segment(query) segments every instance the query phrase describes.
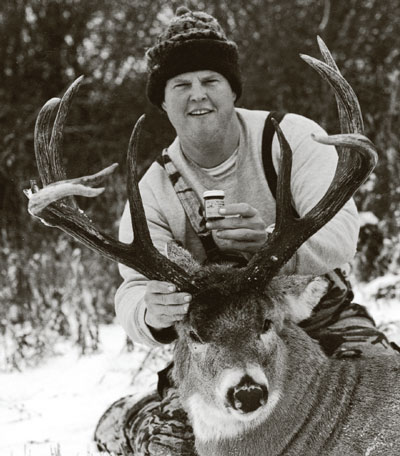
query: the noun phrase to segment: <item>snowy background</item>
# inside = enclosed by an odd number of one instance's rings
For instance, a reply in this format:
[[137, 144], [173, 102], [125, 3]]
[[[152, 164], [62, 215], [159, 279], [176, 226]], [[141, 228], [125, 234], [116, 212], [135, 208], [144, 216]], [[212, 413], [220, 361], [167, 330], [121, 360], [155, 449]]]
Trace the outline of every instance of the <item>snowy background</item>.
[[[28, 369], [23, 372], [0, 373], [0, 456], [78, 456], [99, 455], [92, 442], [93, 433], [98, 419], [110, 404], [121, 397], [130, 394], [135, 394], [139, 397], [155, 388], [157, 379], [157, 371], [166, 365], [168, 354], [138, 346], [132, 351], [128, 353], [125, 335], [121, 327], [114, 324], [100, 326], [100, 353], [82, 356], [77, 347], [72, 347], [65, 343], [57, 348], [59, 355], [46, 360], [39, 367]], [[388, 275], [372, 282], [356, 290], [356, 302], [365, 302], [378, 323], [390, 339], [400, 345], [400, 306], [398, 297], [387, 292], [394, 284], [400, 280], [400, 276]], [[386, 297], [380, 297], [384, 290]]]
[[111, 403], [123, 396], [134, 393], [139, 396], [155, 388], [157, 379], [157, 371], [166, 366], [166, 353], [139, 347], [128, 353], [124, 330], [119, 326], [114, 324], [100, 326], [100, 351], [95, 354], [82, 356], [78, 347], [65, 343], [57, 347], [58, 355], [46, 360], [39, 367], [27, 369], [23, 372], [0, 373], [0, 456], [40, 456], [55, 455], [80, 456], [97, 455], [92, 439], [96, 424], [103, 413]]
[[[167, 363], [165, 353], [152, 352], [137, 346], [129, 352], [123, 330], [113, 322], [113, 297], [121, 279], [115, 266], [73, 243], [61, 233], [43, 226], [27, 213], [24, 190], [38, 175], [34, 157], [33, 131], [38, 110], [49, 98], [62, 95], [74, 79], [84, 73], [86, 77], [68, 117], [63, 148], [63, 159], [69, 178], [91, 174], [117, 161], [121, 164], [102, 197], [78, 203], [99, 226], [115, 237], [125, 201], [125, 153], [134, 122], [145, 111], [147, 116], [139, 162], [140, 174], [175, 136], [164, 115], [146, 101], [145, 53], [183, 2], [159, 0], [122, 1], [118, 0], [30, 0], [18, 1], [2, 0], [0, 4], [1, 39], [0, 104], [0, 456], [68, 456], [97, 454], [91, 440], [98, 419], [112, 402], [127, 394], [141, 395], [155, 387], [156, 372]], [[357, 93], [363, 111], [366, 135], [379, 147], [379, 163], [371, 177], [355, 196], [359, 210], [370, 215], [360, 236], [355, 268], [357, 276], [353, 282], [361, 284], [355, 301], [367, 304], [381, 328], [400, 345], [400, 155], [400, 89], [399, 53], [400, 45], [400, 1], [266, 0], [240, 0], [188, 0], [185, 4], [194, 9], [204, 9], [216, 16], [229, 37], [240, 45], [240, 55], [245, 83], [239, 106], [251, 109], [275, 109], [302, 114], [318, 122], [329, 132], [337, 133], [337, 114], [333, 93], [297, 55], [303, 53], [319, 57], [315, 36], [320, 35], [329, 46], [340, 69]]]

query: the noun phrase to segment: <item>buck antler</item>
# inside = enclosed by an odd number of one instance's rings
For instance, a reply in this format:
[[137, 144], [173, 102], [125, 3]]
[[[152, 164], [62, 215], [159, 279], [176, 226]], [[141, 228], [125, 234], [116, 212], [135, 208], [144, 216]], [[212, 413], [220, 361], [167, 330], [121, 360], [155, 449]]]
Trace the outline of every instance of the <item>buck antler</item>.
[[[85, 214], [79, 209], [71, 195], [81, 195], [91, 197], [99, 195], [104, 189], [91, 187], [98, 185], [116, 169], [116, 163], [94, 175], [70, 180], [65, 180], [65, 172], [61, 166], [60, 153], [64, 125], [71, 101], [82, 80], [78, 78], [67, 91], [62, 99], [51, 99], [43, 107], [37, 119], [35, 130], [35, 150], [39, 172], [44, 186], [40, 191], [34, 182], [31, 191], [26, 192], [30, 199], [29, 211], [44, 222], [61, 229], [104, 256], [134, 269], [151, 279], [171, 281], [179, 288], [195, 295], [212, 292], [227, 294], [249, 287], [264, 287], [301, 245], [323, 226], [339, 211], [371, 173], [377, 161], [375, 146], [363, 134], [363, 122], [357, 98], [349, 84], [341, 75], [329, 51], [322, 40], [318, 38], [320, 49], [326, 63], [304, 55], [300, 56], [327, 80], [334, 90], [337, 101], [342, 134], [313, 138], [320, 143], [337, 146], [339, 158], [334, 178], [327, 192], [318, 204], [301, 218], [293, 217], [291, 206], [290, 177], [291, 172], [292, 152], [278, 124], [274, 122], [282, 153], [281, 169], [278, 178], [276, 228], [268, 240], [245, 268], [235, 270], [234, 279], [232, 274], [219, 274], [214, 277], [193, 277], [158, 252], [151, 240], [138, 187], [136, 168], [137, 149], [140, 149], [140, 133], [144, 115], [139, 119], [134, 128], [128, 147], [128, 194], [134, 237], [132, 244], [124, 244], [99, 231]], [[51, 130], [51, 120], [57, 107], [58, 111]]]
[[[48, 101], [41, 110], [36, 121], [34, 142], [36, 158], [39, 172], [44, 188], [40, 190], [33, 180], [30, 189], [25, 192], [29, 199], [28, 209], [31, 214], [41, 219], [45, 224], [59, 228], [72, 236], [85, 245], [111, 260], [121, 263], [136, 270], [152, 280], [166, 280], [187, 291], [195, 294], [201, 284], [196, 285], [191, 277], [175, 263], [169, 260], [156, 249], [151, 240], [139, 191], [136, 167], [137, 148], [140, 147], [140, 132], [144, 119], [144, 115], [139, 119], [134, 128], [129, 142], [127, 158], [128, 180], [128, 194], [134, 237], [132, 244], [124, 244], [98, 230], [84, 212], [78, 208], [73, 196], [78, 195], [94, 197], [102, 193], [105, 188], [94, 188], [114, 172], [118, 164], [112, 165], [93, 175], [67, 180], [60, 156], [64, 127], [71, 102], [83, 78], [79, 77], [68, 89], [62, 99], [54, 98]], [[57, 112], [52, 129], [51, 121], [57, 108]]]
[[275, 230], [264, 245], [253, 257], [247, 267], [237, 272], [240, 278], [235, 279], [240, 289], [249, 285], [263, 287], [293, 255], [302, 244], [333, 218], [367, 178], [375, 167], [377, 160], [377, 155], [375, 147], [371, 141], [363, 135], [363, 124], [361, 112], [357, 98], [353, 90], [340, 73], [325, 43], [318, 36], [318, 41], [325, 63], [305, 55], [300, 55], [303, 59], [329, 82], [335, 93], [337, 102], [342, 134], [324, 137], [320, 136], [313, 136], [314, 140], [324, 144], [337, 146], [338, 156], [337, 168], [332, 182], [322, 199], [306, 214], [299, 219], [294, 216], [291, 209], [291, 201], [290, 180], [292, 160], [292, 152], [277, 122], [273, 121], [279, 140], [282, 156], [281, 168], [278, 179], [277, 198], [277, 206]]

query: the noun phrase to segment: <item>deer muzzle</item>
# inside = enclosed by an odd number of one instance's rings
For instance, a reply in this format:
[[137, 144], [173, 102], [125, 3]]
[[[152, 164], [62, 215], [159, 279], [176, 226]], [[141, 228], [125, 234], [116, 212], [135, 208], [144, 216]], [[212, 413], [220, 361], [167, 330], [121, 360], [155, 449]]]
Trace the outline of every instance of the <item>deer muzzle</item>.
[[254, 381], [251, 376], [245, 375], [237, 385], [229, 389], [227, 395], [228, 402], [232, 408], [244, 414], [252, 413], [267, 403], [268, 395], [268, 390], [266, 385], [260, 384]]

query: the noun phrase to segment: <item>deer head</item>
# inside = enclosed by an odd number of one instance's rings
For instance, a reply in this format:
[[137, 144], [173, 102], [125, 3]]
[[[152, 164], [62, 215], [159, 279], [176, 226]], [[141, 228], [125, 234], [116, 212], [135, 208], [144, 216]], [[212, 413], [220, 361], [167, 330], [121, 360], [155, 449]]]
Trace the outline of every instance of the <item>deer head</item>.
[[[233, 296], [219, 296], [214, 292], [192, 302], [187, 319], [177, 325], [178, 337], [174, 353], [174, 379], [179, 388], [181, 401], [190, 416], [196, 439], [204, 441], [231, 438], [241, 434], [264, 422], [272, 413], [287, 389], [288, 366], [306, 365], [305, 358], [309, 359], [315, 368], [326, 359], [316, 342], [312, 340], [295, 324], [309, 317], [313, 308], [327, 290], [328, 283], [324, 278], [305, 276], [273, 277], [263, 291], [257, 288], [240, 290]], [[215, 276], [228, 274], [225, 266], [207, 266], [207, 273]], [[302, 383], [309, 379], [302, 375]], [[176, 257], [176, 261], [181, 262], [183, 257]], [[216, 454], [211, 451], [204, 454]]]
[[[176, 347], [174, 375], [189, 410], [200, 434], [205, 415], [195, 412], [212, 407], [212, 413], [233, 432], [264, 419], [273, 412], [282, 392], [281, 386], [287, 358], [302, 351], [313, 354], [313, 362], [316, 366], [324, 357], [314, 342], [297, 327], [296, 322], [307, 317], [327, 287], [323, 279], [299, 277], [276, 277], [279, 271], [301, 245], [323, 226], [338, 212], [370, 174], [378, 159], [374, 146], [363, 134], [362, 118], [357, 99], [349, 84], [344, 80], [324, 43], [318, 40], [325, 63], [307, 56], [301, 57], [325, 78], [333, 88], [337, 101], [342, 134], [338, 135], [313, 138], [318, 142], [337, 146], [339, 159], [336, 172], [329, 189], [317, 205], [301, 218], [294, 217], [291, 210], [290, 179], [292, 152], [278, 124], [274, 123], [281, 147], [282, 159], [278, 181], [276, 222], [275, 230], [261, 249], [253, 257], [247, 266], [240, 269], [218, 266], [202, 267], [181, 251], [177, 263], [159, 253], [152, 244], [138, 188], [136, 169], [136, 155], [140, 145], [140, 133], [143, 117], [135, 125], [128, 148], [128, 192], [134, 236], [132, 244], [124, 244], [100, 232], [73, 201], [73, 195], [98, 196], [104, 188], [93, 188], [113, 172], [116, 164], [94, 175], [66, 181], [59, 156], [65, 119], [73, 95], [79, 86], [81, 79], [75, 81], [61, 100], [53, 99], [46, 103], [38, 116], [35, 132], [35, 150], [40, 174], [44, 187], [41, 191], [34, 183], [29, 193], [29, 211], [49, 225], [60, 228], [100, 254], [135, 269], [152, 280], [165, 280], [173, 283], [181, 290], [190, 292], [194, 298], [186, 318], [177, 327], [179, 338]], [[58, 109], [53, 127], [50, 120], [56, 109]], [[300, 349], [292, 349], [295, 338]]]

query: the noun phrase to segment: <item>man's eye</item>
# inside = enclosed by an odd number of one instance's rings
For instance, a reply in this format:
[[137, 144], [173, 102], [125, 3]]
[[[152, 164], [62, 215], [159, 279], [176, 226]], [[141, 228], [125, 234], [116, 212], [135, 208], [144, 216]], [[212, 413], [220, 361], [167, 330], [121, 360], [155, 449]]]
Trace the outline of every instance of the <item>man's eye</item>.
[[178, 83], [180, 84], [176, 84], [175, 87], [176, 88], [181, 88], [186, 87], [190, 84], [186, 83]]
[[216, 79], [210, 79], [205, 82], [207, 83], [216, 83], [219, 81]]

